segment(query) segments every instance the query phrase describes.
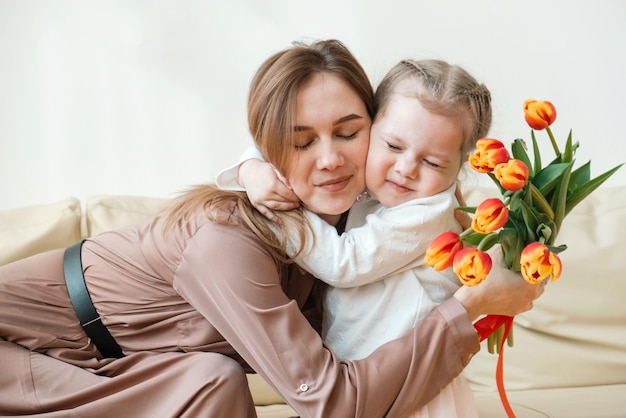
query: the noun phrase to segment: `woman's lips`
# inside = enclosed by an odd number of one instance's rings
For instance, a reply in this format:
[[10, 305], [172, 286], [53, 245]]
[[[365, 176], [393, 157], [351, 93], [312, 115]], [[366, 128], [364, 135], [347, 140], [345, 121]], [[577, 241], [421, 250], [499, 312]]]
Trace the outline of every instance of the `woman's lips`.
[[341, 190], [345, 188], [349, 183], [352, 177], [353, 176], [342, 176], [344, 177], [333, 178], [317, 184], [317, 187], [323, 188], [325, 190], [331, 192], [336, 192]]

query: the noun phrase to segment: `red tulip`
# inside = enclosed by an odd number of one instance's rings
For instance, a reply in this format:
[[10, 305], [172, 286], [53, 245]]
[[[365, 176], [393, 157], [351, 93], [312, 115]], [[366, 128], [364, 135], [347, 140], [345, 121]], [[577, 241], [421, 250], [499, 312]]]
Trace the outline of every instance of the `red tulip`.
[[553, 104], [548, 101], [538, 101], [533, 99], [525, 100], [524, 107], [524, 112], [526, 121], [531, 128], [537, 130], [542, 130], [551, 125], [556, 120], [556, 110]]
[[437, 271], [443, 270], [451, 266], [453, 261], [454, 255], [463, 248], [463, 245], [458, 234], [449, 230], [439, 235], [434, 239], [426, 250], [425, 259], [425, 264], [432, 267]]
[[486, 278], [490, 271], [492, 266], [492, 261], [490, 256], [486, 253], [475, 248], [466, 248], [457, 252], [453, 261], [453, 270], [459, 278], [462, 284], [470, 286], [474, 286], [480, 283]]
[[472, 229], [477, 232], [483, 234], [487, 234], [495, 231], [505, 225], [508, 219], [508, 214], [509, 210], [501, 200], [497, 198], [491, 198], [483, 201], [476, 209], [476, 211], [472, 220]]
[[511, 191], [516, 191], [522, 189], [527, 183], [529, 176], [529, 170], [525, 163], [520, 160], [512, 159], [507, 162], [497, 165], [494, 170], [494, 174], [496, 178], [504, 189]]
[[469, 162], [471, 167], [475, 170], [483, 173], [492, 172], [497, 164], [507, 162], [510, 158], [510, 154], [502, 142], [496, 139], [488, 138], [482, 138], [477, 141], [475, 152], [469, 156]]
[[542, 281], [551, 276], [551, 282], [556, 280], [561, 276], [562, 264], [560, 258], [554, 253], [549, 251], [545, 245], [538, 242], [533, 242], [525, 247], [520, 255], [521, 272], [524, 279], [530, 283], [537, 283]]

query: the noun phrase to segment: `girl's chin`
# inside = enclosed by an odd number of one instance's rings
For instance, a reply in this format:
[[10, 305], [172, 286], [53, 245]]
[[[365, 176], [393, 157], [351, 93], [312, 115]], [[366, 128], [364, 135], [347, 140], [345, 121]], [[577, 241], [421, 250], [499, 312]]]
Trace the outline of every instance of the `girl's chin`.
[[399, 205], [415, 198], [408, 195], [403, 196], [400, 195], [383, 194], [377, 199], [383, 206], [387, 207], [391, 207]]

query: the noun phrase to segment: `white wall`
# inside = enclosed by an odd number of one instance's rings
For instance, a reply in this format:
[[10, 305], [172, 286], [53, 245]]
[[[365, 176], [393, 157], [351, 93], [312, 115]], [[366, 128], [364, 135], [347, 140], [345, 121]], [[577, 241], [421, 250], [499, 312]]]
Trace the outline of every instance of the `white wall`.
[[[387, 69], [401, 58], [441, 58], [463, 65], [491, 88], [495, 112], [491, 135], [506, 141], [530, 135], [520, 108], [526, 98], [547, 99], [556, 105], [559, 115], [553, 129], [562, 141], [571, 127], [581, 144], [578, 161], [593, 160], [594, 175], [626, 160], [626, 2], [619, 0], [534, 0], [503, 2], [492, 0], [387, 1], [213, 0], [128, 0], [124, 1], [46, 0], [0, 0], [0, 209], [52, 202], [72, 195], [83, 199], [94, 194], [135, 194], [170, 197], [191, 184], [213, 180], [218, 170], [235, 161], [240, 152], [249, 144], [245, 116], [247, 87], [254, 72], [263, 59], [297, 39], [338, 37], [359, 57], [375, 85]], [[609, 180], [608, 185], [626, 185], [626, 167]]]

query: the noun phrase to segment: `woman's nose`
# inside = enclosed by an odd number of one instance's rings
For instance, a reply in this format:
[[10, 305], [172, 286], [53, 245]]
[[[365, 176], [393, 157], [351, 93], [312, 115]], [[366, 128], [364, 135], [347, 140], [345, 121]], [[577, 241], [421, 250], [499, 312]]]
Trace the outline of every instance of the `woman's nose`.
[[318, 157], [318, 169], [330, 170], [334, 169], [342, 165], [344, 160], [341, 150], [341, 147], [333, 141], [323, 141], [322, 145], [320, 148], [320, 154]]

